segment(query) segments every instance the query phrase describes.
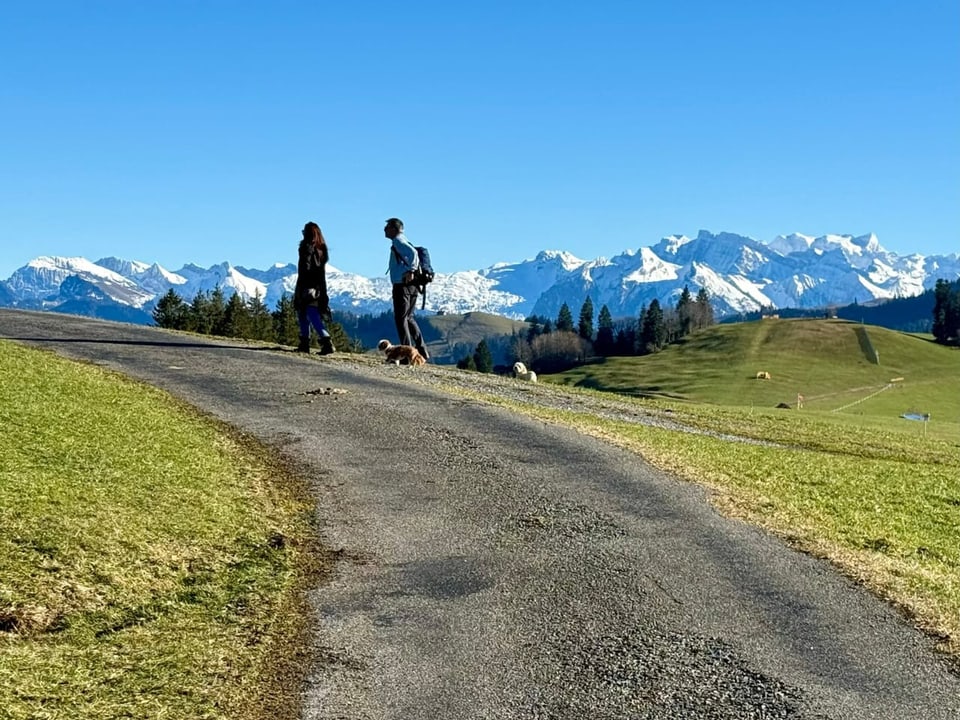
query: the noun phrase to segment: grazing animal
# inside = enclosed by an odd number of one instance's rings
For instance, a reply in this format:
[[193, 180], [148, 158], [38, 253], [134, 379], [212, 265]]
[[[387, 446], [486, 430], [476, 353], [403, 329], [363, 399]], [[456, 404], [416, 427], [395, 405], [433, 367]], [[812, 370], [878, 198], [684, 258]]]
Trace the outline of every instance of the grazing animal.
[[399, 365], [403, 364], [414, 365], [422, 365], [426, 364], [426, 360], [415, 347], [407, 345], [393, 345], [387, 339], [382, 339], [378, 344], [378, 349], [386, 354], [385, 362]]
[[523, 362], [518, 361], [513, 364], [513, 373], [515, 378], [535, 383], [537, 382], [537, 375], [532, 369], [528, 370]]
[[771, 376], [769, 372], [765, 371], [759, 371], [756, 375], [756, 379], [760, 379], [769, 380], [771, 379]]

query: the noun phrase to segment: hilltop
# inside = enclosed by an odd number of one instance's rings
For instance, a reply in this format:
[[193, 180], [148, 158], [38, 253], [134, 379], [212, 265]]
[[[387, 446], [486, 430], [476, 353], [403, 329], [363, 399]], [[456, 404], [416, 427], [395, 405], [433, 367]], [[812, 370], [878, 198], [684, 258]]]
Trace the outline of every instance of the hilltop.
[[[639, 357], [613, 357], [544, 378], [551, 382], [638, 396], [661, 397], [720, 405], [774, 407], [782, 403], [795, 409], [801, 395], [804, 410], [829, 411], [893, 417], [909, 412], [929, 413], [932, 417], [960, 423], [960, 350], [938, 345], [925, 337], [842, 320], [808, 319], [770, 319], [752, 322], [712, 326], [658, 353]], [[771, 374], [769, 380], [756, 378], [761, 371]]]

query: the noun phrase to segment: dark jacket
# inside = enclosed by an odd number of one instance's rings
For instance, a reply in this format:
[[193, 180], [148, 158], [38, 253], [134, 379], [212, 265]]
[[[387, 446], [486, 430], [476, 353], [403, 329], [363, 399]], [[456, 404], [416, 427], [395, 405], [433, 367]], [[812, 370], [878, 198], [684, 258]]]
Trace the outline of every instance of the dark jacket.
[[329, 313], [329, 303], [325, 273], [325, 267], [330, 255], [325, 245], [322, 249], [316, 248], [311, 241], [305, 239], [300, 242], [299, 248], [298, 273], [294, 296], [294, 306], [298, 309], [305, 308], [311, 305], [318, 307], [322, 313]]

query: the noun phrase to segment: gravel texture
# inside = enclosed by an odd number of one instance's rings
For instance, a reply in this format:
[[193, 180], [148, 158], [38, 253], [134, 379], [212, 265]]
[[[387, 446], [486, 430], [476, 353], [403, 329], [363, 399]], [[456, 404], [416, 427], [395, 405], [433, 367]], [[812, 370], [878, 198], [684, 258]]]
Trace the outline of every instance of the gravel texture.
[[566, 407], [676, 429], [668, 415], [651, 415], [627, 402], [571, 396], [560, 389], [433, 367], [388, 367], [374, 358], [310, 357], [238, 343], [205, 341], [146, 328], [44, 314], [0, 311], [0, 335], [107, 366], [160, 387], [254, 435], [303, 472], [313, 486], [323, 541], [337, 560], [334, 576], [310, 593], [317, 620], [313, 646], [314, 662], [303, 698], [304, 720], [418, 719], [744, 718], [935, 719], [960, 717], [960, 680], [930, 642], [881, 601], [837, 574], [828, 564], [796, 552], [758, 530], [717, 515], [701, 489], [654, 470], [635, 455], [573, 431], [437, 390], [451, 384], [555, 407]]

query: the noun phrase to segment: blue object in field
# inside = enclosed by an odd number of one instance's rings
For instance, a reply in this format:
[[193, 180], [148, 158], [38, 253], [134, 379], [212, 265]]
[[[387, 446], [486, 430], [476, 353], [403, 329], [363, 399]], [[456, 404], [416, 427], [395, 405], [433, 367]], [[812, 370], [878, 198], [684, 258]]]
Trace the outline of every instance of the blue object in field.
[[914, 412], [910, 412], [901, 415], [902, 418], [910, 420], [925, 421], [929, 421], [931, 415], [928, 413], [923, 414]]

